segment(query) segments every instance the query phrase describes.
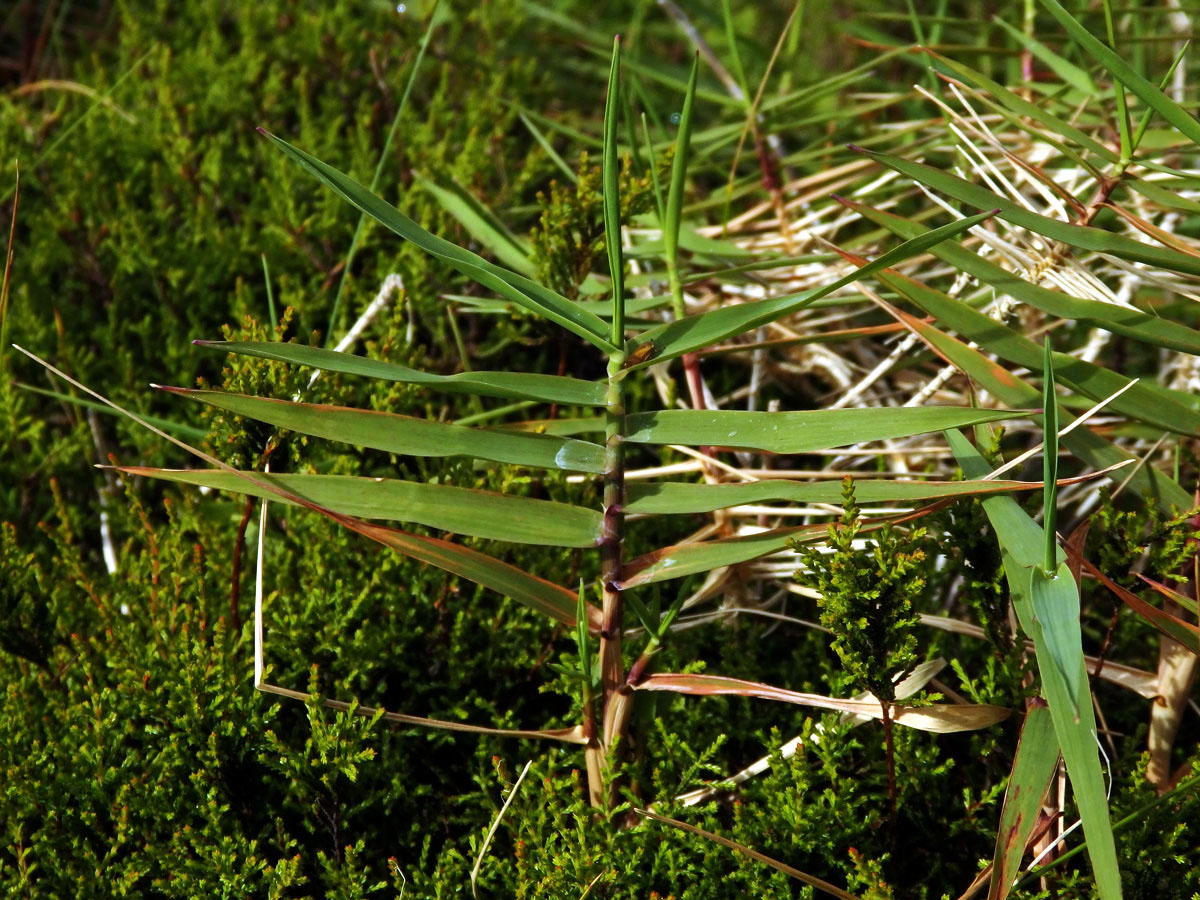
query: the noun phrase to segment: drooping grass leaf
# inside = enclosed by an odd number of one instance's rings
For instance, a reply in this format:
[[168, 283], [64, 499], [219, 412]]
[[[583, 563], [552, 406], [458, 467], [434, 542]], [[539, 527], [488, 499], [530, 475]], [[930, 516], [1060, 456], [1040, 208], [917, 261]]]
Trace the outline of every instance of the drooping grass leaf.
[[255, 474], [255, 481], [248, 481], [243, 473], [232, 473], [219, 470], [175, 470], [120, 466], [122, 472], [227, 491], [295, 505], [294, 501], [264, 487], [263, 482], [342, 514], [365, 519], [379, 519], [415, 523], [456, 534], [510, 542], [563, 547], [593, 547], [600, 536], [601, 519], [600, 512], [566, 504], [453, 486], [378, 478], [309, 474]]
[[542, 468], [598, 473], [603, 472], [603, 449], [597, 445], [573, 439], [524, 432], [476, 429], [381, 412], [316, 404], [298, 403], [231, 393], [174, 388], [162, 389], [282, 428], [325, 439], [405, 455], [438, 457], [463, 456]]
[[[651, 674], [634, 686], [635, 690], [652, 691], [665, 691], [701, 696], [730, 695], [766, 699], [874, 718], [882, 718], [882, 706], [877, 699], [844, 699], [794, 691], [740, 679], [700, 674]], [[1011, 715], [1008, 708], [979, 704], [935, 704], [923, 707], [889, 706], [893, 722], [910, 728], [937, 733], [950, 733], [988, 728]]]
[[755, 412], [735, 410], [664, 410], [628, 415], [626, 441], [634, 443], [706, 445], [791, 454], [826, 450], [863, 442], [891, 439], [1028, 415], [1020, 412], [952, 407], [914, 407], [891, 409], [845, 409], [796, 412]]
[[571, 405], [603, 406], [605, 389], [602, 384], [573, 378], [520, 372], [465, 372], [448, 376], [429, 373], [393, 363], [306, 345], [273, 341], [194, 341], [198, 345], [216, 350], [281, 361], [339, 373], [358, 375], [379, 380], [425, 385], [447, 393], [464, 393], [518, 400], [526, 399]]
[[[999, 495], [980, 499], [1000, 544], [1006, 578], [1021, 628], [1033, 641], [1045, 696], [1082, 822], [1101, 900], [1119, 900], [1122, 894], [1115, 847], [1098, 750], [1095, 718], [1089, 695], [1088, 678], [1079, 631], [1079, 595], [1068, 566], [1061, 562], [1052, 576], [1043, 570], [1031, 576], [1032, 571], [1043, 564], [1044, 532], [1011, 497]], [[966, 476], [977, 478], [988, 473], [987, 463], [960, 433], [950, 431], [946, 436]]]
[[924, 252], [937, 243], [952, 237], [989, 218], [992, 213], [985, 213], [943, 226], [888, 251], [861, 268], [823, 287], [787, 296], [721, 308], [649, 329], [636, 339], [638, 345], [650, 344], [652, 348], [647, 356], [628, 368], [634, 370], [712, 345], [795, 312], [839, 289], [862, 278]]
[[1005, 794], [997, 838], [988, 900], [1005, 900], [1020, 870], [1020, 865], [1056, 767], [1059, 755], [1051, 718], [1044, 701], [1036, 698], [1029, 707], [1022, 727], [1012, 771]]
[[508, 300], [556, 323], [603, 350], [615, 352], [616, 348], [608, 341], [604, 321], [580, 309], [569, 300], [525, 277], [489, 262], [469, 251], [428, 232], [391, 205], [339, 171], [272, 134], [262, 131], [283, 151], [347, 201], [397, 234]]
[[859, 148], [863, 154], [919, 183], [978, 209], [998, 209], [999, 217], [1014, 224], [1075, 249], [1109, 254], [1130, 261], [1139, 262], [1176, 272], [1200, 276], [1200, 258], [1171, 249], [1143, 243], [1123, 235], [1093, 227], [1068, 223], [1042, 216], [984, 188], [937, 168], [891, 155]]

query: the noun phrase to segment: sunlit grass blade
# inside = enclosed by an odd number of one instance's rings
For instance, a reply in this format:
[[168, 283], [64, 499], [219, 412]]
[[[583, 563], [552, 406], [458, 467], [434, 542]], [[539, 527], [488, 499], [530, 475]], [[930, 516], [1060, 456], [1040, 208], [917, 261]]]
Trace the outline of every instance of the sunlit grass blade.
[[[976, 349], [949, 335], [934, 326], [900, 310], [894, 310], [895, 314], [945, 360], [958, 368], [1003, 402], [1011, 406], [1035, 406], [1040, 402], [1037, 390], [1001, 364], [993, 362]], [[1150, 466], [1137, 466], [1130, 475], [1116, 474], [1112, 477], [1120, 483], [1127, 480], [1130, 488], [1153, 499], [1166, 512], [1191, 506], [1191, 495], [1169, 476]], [[1135, 462], [1137, 458], [1084, 426], [1073, 430], [1062, 438], [1063, 443], [1077, 457], [1100, 471], [1127, 462]], [[1064, 416], [1066, 424], [1074, 420]]]
[[1011, 775], [1006, 790], [997, 837], [990, 888], [986, 900], [1006, 900], [1020, 871], [1020, 865], [1058, 761], [1059, 753], [1051, 718], [1044, 701], [1035, 699], [1029, 706], [1022, 728]]
[[1186, 110], [1168, 97], [1154, 84], [1139, 74], [1117, 53], [1093, 35], [1056, 0], [1041, 0], [1042, 4], [1057, 20], [1086, 53], [1097, 61], [1111, 75], [1134, 93], [1148, 106], [1160, 114], [1166, 121], [1194, 143], [1200, 146], [1200, 123]]
[[499, 261], [513, 271], [530, 278], [536, 276], [536, 267], [529, 257], [530, 250], [527, 243], [513, 235], [496, 217], [473, 196], [458, 184], [454, 183], [449, 187], [443, 187], [418, 173], [414, 173], [415, 180], [436, 199], [439, 204], [463, 226], [473, 239], [493, 253]]
[[568, 405], [604, 406], [606, 390], [602, 384], [573, 378], [520, 372], [465, 372], [452, 375], [437, 375], [393, 363], [306, 345], [273, 341], [194, 341], [197, 345], [216, 350], [281, 361], [328, 371], [361, 376], [386, 381], [423, 385], [448, 393], [464, 393], [518, 400], [528, 399]]
[[478, 429], [381, 412], [317, 404], [298, 403], [231, 393], [174, 388], [163, 389], [250, 418], [293, 431], [338, 442], [406, 455], [439, 457], [464, 456], [542, 468], [598, 473], [603, 472], [603, 449], [597, 445], [573, 439], [524, 432]]
[[1057, 554], [1056, 524], [1057, 480], [1059, 439], [1058, 408], [1054, 367], [1049, 335], [1044, 337], [1043, 378], [1043, 423], [1044, 444], [1043, 456], [1044, 466], [1043, 489], [1043, 528], [1046, 540], [1043, 572], [1047, 574], [1054, 571]]
[[646, 358], [629, 367], [631, 371], [721, 342], [726, 339], [793, 313], [853, 282], [915, 256], [989, 218], [990, 212], [966, 218], [930, 231], [883, 254], [859, 269], [823, 287], [787, 296], [721, 308], [647, 330], [637, 340], [638, 345], [649, 343], [652, 349]]
[[[1052, 353], [1052, 359], [1060, 374], [1062, 383], [1097, 402], [1125, 389], [1110, 405], [1111, 410], [1157, 428], [1190, 436], [1200, 434], [1200, 413], [1152, 381], [1131, 382], [1127, 377], [1064, 353]], [[1038, 346], [1019, 332], [962, 302], [902, 275], [884, 273], [878, 276], [880, 282], [893, 289], [944, 326], [985, 347], [1003, 361], [1037, 371], [1044, 369], [1044, 355]], [[921, 326], [922, 334], [931, 333], [929, 327]]]
[[966, 82], [984, 90], [1019, 118], [1035, 122], [1047, 131], [1071, 142], [1110, 163], [1117, 163], [1119, 155], [1086, 132], [1070, 124], [1067, 117], [1058, 117], [1047, 112], [1040, 106], [1011, 91], [998, 82], [959, 61], [927, 49], [929, 55], [935, 62]]
[[620, 54], [620, 35], [614, 36], [603, 125], [604, 140], [602, 162], [604, 238], [612, 288], [611, 315], [612, 321], [611, 342], [620, 348], [624, 340], [624, 264], [622, 256], [621, 223], [619, 188], [620, 165], [618, 155], [618, 130]]
[[523, 276], [486, 261], [482, 257], [428, 232], [393, 206], [344, 174], [274, 135], [262, 132], [289, 156], [351, 204], [397, 234], [508, 300], [556, 323], [602, 349], [615, 350], [607, 339], [605, 323], [600, 318], [581, 310], [569, 300]]
[[[23, 348], [16, 348], [58, 377], [120, 413], [146, 429], [223, 472], [245, 479], [248, 483], [275, 494], [275, 499], [293, 503], [326, 517], [354, 532], [376, 541], [418, 561], [424, 562], [484, 586], [570, 626], [575, 627], [576, 597], [566, 589], [480, 552], [439, 539], [428, 538], [381, 526], [338, 513], [263, 480], [260, 473], [239, 472], [216, 458], [170, 435], [133, 413], [114, 403]], [[589, 606], [589, 628], [598, 633], [600, 625], [600, 611]]]
[[[760, 683], [714, 675], [673, 674], [651, 674], [634, 686], [637, 691], [663, 691], [700, 696], [730, 695], [772, 700], [878, 719], [882, 718], [882, 706], [877, 699], [846, 699], [793, 691]], [[1008, 708], [981, 704], [936, 704], [922, 707], [890, 706], [893, 722], [915, 729], [937, 733], [950, 733], [987, 728], [1007, 718], [1011, 712]]]
[[[755, 482], [722, 484], [670, 482], [632, 482], [627, 487], [626, 512], [633, 514], [698, 514], [742, 505], [772, 502], [840, 504], [843, 498], [841, 482], [832, 481], [799, 482], [781, 479], [769, 479]], [[1005, 480], [973, 481], [911, 481], [854, 479], [855, 495], [859, 503], [905, 503], [954, 497], [1041, 489], [1042, 483]]]
[[1029, 413], [962, 407], [914, 407], [890, 409], [861, 408], [796, 412], [755, 412], [735, 410], [664, 410], [628, 415], [626, 441], [633, 443], [706, 445], [792, 454], [826, 450], [858, 443], [896, 438], [1024, 416]]
[[672, 160], [671, 177], [665, 208], [663, 227], [663, 239], [665, 254], [669, 266], [677, 269], [677, 256], [690, 143], [692, 118], [699, 64], [699, 53], [693, 56], [693, 64], [686, 89], [675, 142], [675, 152]]
[[[1103, 301], [1074, 297], [1033, 284], [956, 243], [948, 242], [931, 247], [930, 252], [961, 271], [968, 273], [1001, 292], [1054, 316], [1090, 323], [1116, 333], [1165, 348], [1200, 355], [1200, 332], [1172, 320]], [[903, 238], [912, 239], [926, 232], [923, 227], [900, 217], [873, 208], [867, 205], [839, 198], [841, 203]]]
[[1076, 225], [1042, 216], [990, 191], [940, 169], [899, 157], [859, 148], [863, 154], [919, 183], [978, 209], [998, 209], [999, 218], [1076, 249], [1109, 254], [1129, 261], [1140, 262], [1171, 271], [1200, 276], [1200, 259], [1172, 249], [1146, 244], [1123, 235], [1089, 226]]
[[[815, 524], [774, 529], [747, 536], [678, 544], [647, 553], [627, 563], [617, 586], [624, 591], [639, 586], [710, 571], [716, 568], [746, 562], [786, 550], [792, 542], [822, 541], [828, 534], [828, 527], [824, 522]], [[863, 525], [864, 532], [878, 526], [867, 520]]]
[[[177, 470], [122, 466], [118, 470], [133, 474], [276, 500], [279, 493], [266, 489], [260, 482], [278, 486], [287, 492], [344, 515], [419, 524], [455, 534], [509, 542], [564, 547], [593, 547], [599, 537], [601, 522], [600, 512], [566, 504], [446, 485], [377, 478], [311, 474], [256, 474], [255, 482], [248, 481], [243, 473], [234, 474], [220, 470]], [[295, 505], [293, 500], [283, 499], [277, 501]]]
[[1086, 71], [1077, 66], [1034, 38], [1025, 34], [1005, 21], [1002, 16], [995, 16], [992, 21], [1001, 28], [1020, 45], [1031, 52], [1033, 56], [1043, 63], [1064, 83], [1069, 85], [1085, 97], [1094, 96], [1100, 92]]
[[[1037, 570], [1044, 563], [1045, 534], [1010, 496], [991, 496], [980, 500], [1001, 545], [1004, 571], [1023, 632], [1033, 639], [1043, 689], [1082, 822], [1101, 900], [1116, 900], [1121, 897], [1121, 884], [1098, 748], [1095, 716], [1092, 708], [1080, 634], [1078, 592], [1069, 570], [1056, 547], [1057, 569], [1052, 576]], [[988, 464], [960, 433], [951, 432], [946, 435], [966, 477], [979, 478], [988, 473]]]
[[729, 848], [778, 870], [803, 883], [841, 900], [859, 900], [854, 895], [824, 880], [808, 874], [744, 845], [684, 822], [643, 809], [635, 808], [637, 814], [696, 835]]

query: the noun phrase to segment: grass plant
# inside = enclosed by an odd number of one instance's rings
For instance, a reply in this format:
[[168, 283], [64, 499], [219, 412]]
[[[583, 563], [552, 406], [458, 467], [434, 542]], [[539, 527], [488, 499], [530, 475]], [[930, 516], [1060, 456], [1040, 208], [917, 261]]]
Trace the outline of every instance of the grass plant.
[[[1187, 897], [1196, 892], [1197, 724], [1188, 711], [1200, 645], [1195, 548], [1197, 284], [1194, 70], [1181, 33], [1141, 22], [1138, 9], [1041, 1], [980, 29], [977, 4], [946, 2], [929, 14], [864, 7], [849, 23], [788, 2], [768, 30], [728, 4], [631, 4], [600, 25], [572, 16], [570, 5], [506, 3], [502, 12], [435, 4], [413, 23], [403, 76], [360, 61], [353, 77], [382, 85], [377, 109], [305, 80], [324, 51], [346, 61], [372, 43], [349, 10], [231, 13], [242, 48], [276, 26], [304, 38], [268, 83], [288, 104], [253, 111], [263, 136], [221, 151], [254, 165], [206, 164], [185, 137], [186, 109], [132, 104], [130, 71], [167, 79], [170, 55], [137, 45], [158, 26], [125, 7], [121, 68], [97, 85], [84, 115], [61, 127], [53, 106], [0, 106], [0, 129], [29, 135], [35, 113], [47, 134], [13, 194], [0, 330], [28, 351], [0, 350], [5, 445], [31, 463], [10, 464], [0, 553], [6, 839], [0, 881], [18, 895], [162, 894], [502, 896]], [[197, 233], [240, 195], [273, 211], [247, 264], [265, 297], [241, 281], [231, 308], [193, 309], [165, 334], [201, 345], [155, 362], [144, 346], [174, 289], [192, 290], [157, 228], [170, 209], [153, 205], [139, 251], [166, 279], [142, 297], [131, 256], [115, 252], [85, 192], [69, 203], [50, 160], [67, 151], [66, 128], [97, 142], [124, 113], [179, 123], [166, 168], [148, 181], [222, 202], [188, 215]], [[115, 310], [92, 347], [73, 326], [88, 292], [72, 281], [68, 316], [40, 317], [31, 299], [63, 250], [40, 211], [52, 196], [79, 209], [72, 272], [105, 274]], [[105, 345], [159, 373], [179, 384], [157, 401], [102, 375]], [[486, 36], [493, 91], [460, 98], [461, 35]], [[823, 54], [802, 35], [839, 27], [853, 60], [826, 76], [803, 75]], [[399, 271], [406, 292], [383, 314], [361, 289]], [[238, 613], [244, 559], [256, 545], [254, 616]], [[574, 44], [534, 75], [529, 46]], [[420, 123], [470, 102], [446, 136]], [[331, 349], [351, 309], [364, 310], [345, 350]], [[163, 468], [183, 448], [205, 468]], [[574, 89], [556, 106], [542, 88], [569, 82]], [[215, 329], [254, 307], [241, 333]], [[110, 463], [89, 482], [74, 461]], [[215, 491], [198, 501], [170, 484]]]

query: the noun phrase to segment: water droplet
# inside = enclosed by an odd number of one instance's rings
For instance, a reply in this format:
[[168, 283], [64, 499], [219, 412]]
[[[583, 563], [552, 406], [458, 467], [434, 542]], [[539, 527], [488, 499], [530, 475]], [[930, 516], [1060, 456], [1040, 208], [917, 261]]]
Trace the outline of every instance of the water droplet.
[[405, 3], [399, 3], [396, 8], [397, 14], [403, 14], [407, 11], [407, 7]]
[[675, 112], [670, 115], [670, 120], [671, 124], [676, 125], [680, 123], [681, 119], [681, 115], [679, 112]]

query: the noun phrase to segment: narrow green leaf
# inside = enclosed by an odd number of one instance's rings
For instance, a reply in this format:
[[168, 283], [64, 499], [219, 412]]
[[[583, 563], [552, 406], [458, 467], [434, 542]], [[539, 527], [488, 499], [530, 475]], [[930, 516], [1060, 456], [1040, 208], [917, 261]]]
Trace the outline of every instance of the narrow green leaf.
[[[1101, 900], [1120, 900], [1121, 886], [1104, 783], [1096, 740], [1096, 723], [1088, 692], [1088, 679], [1079, 630], [1079, 599], [1074, 580], [1064, 562], [1052, 576], [1042, 572], [1030, 574], [1042, 561], [1045, 539], [1043, 532], [1011, 497], [999, 495], [983, 498], [981, 502], [1000, 543], [1006, 577], [1021, 627], [1033, 641], [1043, 688], [1082, 822]], [[988, 464], [959, 432], [947, 432], [947, 438], [966, 476], [977, 479], [988, 472]]]
[[1058, 117], [1046, 112], [1042, 107], [1025, 99], [992, 79], [960, 62], [930, 50], [925, 51], [939, 65], [965, 81], [987, 92], [1020, 119], [1029, 119], [1047, 131], [1070, 141], [1110, 163], [1118, 163], [1119, 155], [1084, 131], [1069, 124], [1066, 117]]
[[272, 134], [262, 132], [289, 156], [351, 204], [397, 234], [508, 300], [556, 323], [605, 351], [617, 349], [607, 340], [605, 324], [601, 319], [580, 309], [568, 299], [518, 274], [491, 263], [473, 253], [428, 232], [391, 205], [339, 171]]
[[522, 432], [478, 429], [381, 412], [314, 404], [299, 403], [230, 393], [173, 388], [164, 389], [274, 426], [325, 439], [404, 455], [438, 457], [463, 456], [541, 468], [598, 473], [603, 472], [603, 447], [574, 439]]
[[1043, 6], [1051, 13], [1082, 48], [1102, 65], [1105, 70], [1127, 87], [1182, 134], [1196, 144], [1200, 146], [1200, 122], [1182, 107], [1168, 97], [1154, 84], [1137, 73], [1113, 50], [1094, 36], [1080, 23], [1056, 0], [1041, 0]]
[[675, 152], [672, 160], [671, 179], [666, 204], [666, 210], [663, 225], [663, 240], [666, 256], [672, 260], [676, 260], [682, 217], [682, 207], [685, 190], [693, 107], [695, 96], [699, 64], [699, 53], [694, 58], [686, 90], [675, 143]]
[[634, 443], [707, 445], [790, 454], [827, 450], [857, 443], [898, 438], [923, 433], [1025, 416], [1020, 412], [951, 407], [914, 407], [881, 409], [864, 408], [791, 412], [756, 412], [732, 410], [664, 410], [628, 415], [626, 441]]
[[1058, 762], [1059, 754], [1051, 717], [1044, 701], [1034, 700], [1029, 707], [1022, 728], [1011, 775], [1005, 794], [996, 844], [990, 888], [987, 900], [1005, 900], [1020, 871], [1021, 862]]
[[[839, 481], [801, 482], [779, 479], [768, 480], [736, 484], [698, 484], [675, 482], [632, 482], [627, 485], [625, 512], [632, 514], [697, 514], [742, 505], [772, 502], [841, 504], [843, 486]], [[904, 503], [953, 497], [1041, 489], [1041, 483], [1002, 480], [945, 482], [854, 479], [855, 495], [859, 503]]]
[[344, 515], [419, 524], [462, 535], [509, 542], [562, 547], [594, 548], [600, 535], [601, 513], [562, 503], [545, 501], [453, 486], [379, 478], [327, 475], [254, 473], [255, 481], [248, 481], [244, 474], [213, 470], [178, 470], [117, 466], [123, 472], [247, 495], [297, 506], [295, 501], [267, 488], [271, 485]]
[[[1200, 356], [1200, 332], [1174, 321], [1101, 301], [1075, 297], [1035, 285], [1016, 274], [988, 261], [957, 243], [945, 242], [930, 249], [933, 254], [954, 267], [975, 277], [1002, 293], [1056, 317], [1089, 323], [1113, 332], [1165, 348]], [[901, 237], [911, 239], [927, 232], [919, 225], [863, 204], [838, 198], [843, 204]]]
[[647, 358], [631, 366], [629, 370], [634, 370], [712, 345], [795, 312], [839, 289], [860, 279], [922, 253], [938, 243], [962, 232], [990, 217], [992, 213], [983, 213], [940, 227], [889, 251], [858, 269], [824, 287], [787, 296], [721, 308], [649, 329], [637, 338], [637, 344], [651, 343], [652, 350]]
[[[994, 363], [978, 351], [923, 321], [900, 312], [905, 323], [949, 362], [959, 368], [1004, 403], [1014, 406], [1032, 406], [1038, 404], [1038, 391], [1002, 365]], [[1188, 508], [1192, 497], [1171, 478], [1150, 466], [1138, 466], [1129, 474], [1114, 472], [1110, 477], [1119, 483], [1128, 479], [1129, 486], [1135, 491], [1150, 497], [1165, 511]], [[1136, 462], [1137, 458], [1113, 444], [1084, 426], [1073, 430], [1061, 440], [1074, 455], [1097, 469], [1104, 469], [1125, 462]], [[1064, 423], [1069, 424], [1073, 417], [1064, 416]]]
[[[627, 563], [616, 586], [623, 591], [643, 585], [710, 571], [717, 568], [746, 562], [786, 550], [791, 542], [822, 541], [828, 536], [828, 527], [824, 522], [815, 524], [774, 529], [749, 536], [673, 545], [643, 555]], [[864, 532], [879, 526], [874, 524], [864, 524]]]
[[605, 243], [612, 287], [611, 314], [612, 324], [610, 341], [619, 348], [624, 342], [624, 264], [622, 256], [621, 223], [619, 190], [618, 125], [620, 55], [620, 35], [614, 37], [603, 125], [604, 136], [602, 173]]
[[573, 378], [518, 372], [466, 372], [447, 376], [432, 374], [393, 363], [301, 344], [263, 341], [194, 341], [198, 346], [250, 356], [277, 360], [324, 370], [401, 383], [421, 384], [448, 393], [464, 393], [518, 400], [528, 399], [570, 405], [601, 406], [605, 404], [605, 388], [602, 384]]
[[511, 233], [494, 215], [466, 190], [456, 183], [452, 183], [451, 188], [443, 187], [414, 171], [414, 179], [452, 216], [466, 229], [470, 236], [493, 253], [498, 260], [513, 271], [530, 278], [536, 277], [536, 267], [529, 258], [530, 249], [526, 243]]
[[1059, 679], [1058, 689], [1047, 688], [1047, 694], [1052, 697], [1061, 696], [1067, 698], [1075, 723], [1080, 720], [1080, 709], [1088, 689], [1086, 670], [1082, 664], [1082, 636], [1079, 621], [1079, 604], [1078, 593], [1068, 565], [1064, 562], [1055, 570], [1048, 572], [1039, 565], [1027, 570], [1030, 577], [1029, 593], [1034, 621], [1039, 625], [1052, 666], [1041, 672], [1044, 681]]
[[1032, 37], [1025, 34], [1005, 21], [1002, 16], [996, 16], [991, 20], [998, 25], [1035, 57], [1049, 68], [1059, 79], [1073, 88], [1085, 97], [1095, 97], [1100, 91], [1086, 72]]
[[860, 150], [863, 154], [913, 180], [976, 208], [998, 209], [1000, 218], [1075, 249], [1109, 254], [1127, 260], [1144, 263], [1172, 271], [1196, 275], [1200, 274], [1200, 258], [1171, 249], [1143, 243], [1123, 235], [1093, 227], [1072, 224], [1052, 219], [1033, 212], [984, 188], [949, 173], [924, 164], [869, 150]]
[[1044, 353], [1043, 372], [1044, 384], [1043, 399], [1044, 466], [1043, 491], [1043, 527], [1046, 534], [1046, 550], [1043, 564], [1045, 573], [1054, 571], [1056, 555], [1056, 518], [1058, 445], [1058, 410], [1053, 361], [1049, 338], [1047, 334], [1044, 338]]

